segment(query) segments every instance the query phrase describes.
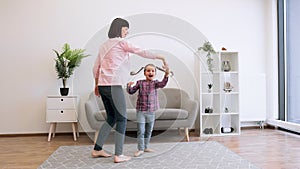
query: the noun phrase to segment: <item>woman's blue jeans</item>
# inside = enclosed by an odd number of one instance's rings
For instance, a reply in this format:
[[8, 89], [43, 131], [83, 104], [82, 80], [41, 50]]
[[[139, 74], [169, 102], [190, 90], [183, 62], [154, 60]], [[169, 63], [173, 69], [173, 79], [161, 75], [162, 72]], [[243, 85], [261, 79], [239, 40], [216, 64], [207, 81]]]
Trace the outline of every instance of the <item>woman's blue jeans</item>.
[[136, 118], [137, 116], [137, 125], [138, 129], [137, 134], [138, 150], [141, 151], [143, 151], [148, 148], [150, 141], [154, 124], [155, 120], [155, 113], [153, 112], [147, 112], [137, 111]]
[[123, 147], [125, 136], [125, 135], [127, 120], [126, 105], [124, 93], [122, 86], [98, 86], [99, 92], [101, 96], [106, 112], [107, 118], [106, 117], [106, 122], [101, 126], [98, 137], [96, 143], [94, 147], [94, 150], [98, 150], [96, 151], [102, 150], [103, 145], [108, 137], [112, 128], [113, 128], [116, 123], [115, 142], [115, 155], [122, 155], [123, 153]]

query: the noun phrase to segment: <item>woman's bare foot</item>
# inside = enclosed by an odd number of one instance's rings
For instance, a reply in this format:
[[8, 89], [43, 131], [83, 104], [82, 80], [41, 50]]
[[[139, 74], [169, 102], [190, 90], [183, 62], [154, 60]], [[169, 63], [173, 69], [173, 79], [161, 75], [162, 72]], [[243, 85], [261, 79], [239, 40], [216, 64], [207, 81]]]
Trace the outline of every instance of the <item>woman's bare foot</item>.
[[151, 149], [148, 148], [143, 151], [145, 152], [155, 152], [153, 151], [155, 150]]
[[103, 150], [98, 151], [94, 150], [93, 150], [91, 154], [93, 158], [102, 157], [106, 157], [104, 158], [111, 157], [111, 155], [107, 153]]
[[130, 156], [120, 155], [117, 156], [116, 154], [114, 157], [114, 162], [117, 163], [125, 162], [130, 160], [132, 158]]

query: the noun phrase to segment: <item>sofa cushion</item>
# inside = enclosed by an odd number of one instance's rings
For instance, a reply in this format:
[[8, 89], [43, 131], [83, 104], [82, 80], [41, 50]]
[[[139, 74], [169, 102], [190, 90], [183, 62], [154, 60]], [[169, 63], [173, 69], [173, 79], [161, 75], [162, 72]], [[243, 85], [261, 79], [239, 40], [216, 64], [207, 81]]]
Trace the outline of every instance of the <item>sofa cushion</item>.
[[96, 119], [96, 120], [100, 121], [104, 121], [106, 118], [106, 111], [104, 110], [99, 111], [101, 112], [96, 112], [94, 115]]
[[156, 118], [156, 119], [161, 120], [170, 120], [183, 119], [187, 119], [188, 117], [188, 113], [187, 111], [182, 109], [177, 109], [168, 108], [164, 109], [160, 109], [155, 112]]
[[[169, 120], [184, 119], [188, 118], [188, 113], [186, 110], [180, 109], [160, 109], [155, 112], [156, 120]], [[136, 121], [136, 109], [127, 109], [127, 116], [128, 120], [135, 121]], [[106, 113], [105, 110], [103, 110], [95, 114], [95, 118], [99, 121], [104, 121], [106, 117]]]

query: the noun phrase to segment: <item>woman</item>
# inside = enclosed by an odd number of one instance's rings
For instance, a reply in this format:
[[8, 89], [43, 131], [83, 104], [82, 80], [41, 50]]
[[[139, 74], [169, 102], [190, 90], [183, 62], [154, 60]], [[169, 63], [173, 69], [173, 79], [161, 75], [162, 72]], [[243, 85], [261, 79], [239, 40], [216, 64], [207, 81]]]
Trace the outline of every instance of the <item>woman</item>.
[[163, 65], [167, 66], [166, 62], [164, 57], [138, 48], [129, 43], [124, 38], [128, 35], [129, 24], [127, 21], [121, 18], [115, 18], [111, 24], [108, 34], [109, 39], [100, 46], [99, 53], [96, 59], [93, 69], [93, 73], [95, 80], [95, 87], [94, 91], [96, 96], [101, 96], [107, 115], [106, 123], [104, 123], [100, 129], [99, 134], [92, 153], [92, 157], [108, 157], [112, 156], [103, 150], [103, 145], [107, 138], [112, 128], [116, 123], [115, 142], [115, 151], [114, 162], [117, 163], [127, 161], [131, 159], [131, 157], [123, 155], [123, 147], [127, 120], [126, 105], [122, 86], [126, 85], [126, 81], [122, 81], [129, 73], [129, 53], [133, 53], [145, 58], [154, 59], [159, 59], [163, 61]]

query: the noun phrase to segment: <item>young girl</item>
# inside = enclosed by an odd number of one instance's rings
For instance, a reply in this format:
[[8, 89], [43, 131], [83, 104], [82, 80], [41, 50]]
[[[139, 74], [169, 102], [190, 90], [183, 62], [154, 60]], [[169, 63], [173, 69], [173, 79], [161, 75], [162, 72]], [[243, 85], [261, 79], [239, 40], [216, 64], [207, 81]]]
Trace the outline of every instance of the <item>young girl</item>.
[[155, 112], [159, 107], [157, 92], [157, 89], [165, 87], [168, 81], [169, 69], [168, 67], [164, 67], [166, 68], [164, 77], [162, 81], [155, 80], [156, 70], [156, 66], [152, 64], [149, 64], [144, 67], [144, 74], [146, 79], [142, 80], [138, 80], [132, 88], [133, 82], [129, 82], [127, 85], [127, 90], [129, 94], [134, 94], [138, 90], [138, 97], [136, 106], [137, 128], [138, 129], [137, 133], [138, 151], [133, 155], [136, 157], [140, 156], [145, 152], [150, 152], [154, 151], [149, 148], [149, 144], [154, 124], [155, 118]]

